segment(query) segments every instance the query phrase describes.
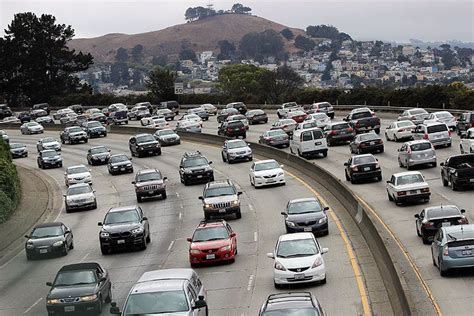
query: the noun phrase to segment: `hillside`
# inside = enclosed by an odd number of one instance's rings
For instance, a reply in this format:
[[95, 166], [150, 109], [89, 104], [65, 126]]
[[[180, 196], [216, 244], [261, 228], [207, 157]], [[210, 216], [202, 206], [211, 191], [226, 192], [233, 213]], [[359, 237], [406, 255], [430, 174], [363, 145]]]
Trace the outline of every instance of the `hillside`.
[[[74, 39], [69, 44], [70, 47], [80, 51], [89, 52], [94, 56], [96, 62], [113, 62], [118, 48], [122, 47], [131, 50], [135, 45], [140, 44], [144, 46], [144, 51], [145, 59], [149, 59], [154, 56], [179, 54], [184, 43], [189, 43], [191, 48], [195, 51], [199, 52], [211, 50], [217, 53], [218, 49], [218, 41], [226, 39], [234, 42], [237, 47], [241, 38], [246, 34], [252, 32], [261, 32], [267, 29], [272, 29], [278, 32], [287, 27], [263, 18], [254, 16], [238, 14], [227, 14], [225, 15], [218, 15], [190, 23], [181, 24], [157, 31], [130, 35], [124, 34], [109, 34], [99, 37], [94, 38]], [[283, 38], [286, 51], [292, 51], [295, 49], [292, 43]], [[295, 35], [304, 34], [304, 30], [298, 29], [290, 28]]]

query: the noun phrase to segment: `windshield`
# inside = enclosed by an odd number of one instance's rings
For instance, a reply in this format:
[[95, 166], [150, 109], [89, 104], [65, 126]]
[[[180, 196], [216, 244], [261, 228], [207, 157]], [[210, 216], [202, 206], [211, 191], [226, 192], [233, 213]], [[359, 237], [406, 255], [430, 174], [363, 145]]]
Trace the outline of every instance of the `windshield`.
[[313, 308], [291, 308], [287, 309], [281, 309], [277, 310], [267, 311], [262, 314], [262, 316], [318, 316], [320, 315], [319, 311]]
[[428, 126], [427, 128], [427, 132], [430, 133], [435, 133], [439, 132], [448, 131], [448, 129], [446, 125], [444, 124], [437, 124], [439, 125]]
[[113, 224], [131, 222], [138, 222], [139, 220], [138, 212], [134, 209], [130, 210], [129, 210], [117, 212], [109, 212], [106, 216], [104, 222], [106, 224]]
[[30, 122], [26, 124], [28, 125], [27, 126], [31, 127], [40, 125], [36, 122]]
[[291, 119], [287, 119], [285, 120], [281, 120], [280, 122], [285, 125], [291, 124], [295, 124], [295, 121]]
[[54, 157], [59, 155], [60, 154], [55, 151], [43, 151], [42, 154], [43, 157]]
[[275, 161], [269, 161], [271, 162], [267, 162], [255, 164], [255, 171], [269, 170], [273, 169], [280, 168], [279, 164]]
[[287, 135], [283, 130], [279, 129], [277, 130], [273, 130], [268, 132], [268, 136], [283, 136]]
[[442, 113], [438, 113], [435, 115], [439, 118], [451, 118], [454, 116], [448, 112], [444, 112]]
[[70, 174], [83, 173], [88, 172], [88, 169], [84, 166], [78, 166], [76, 167], [70, 167], [67, 169], [67, 173]]
[[10, 146], [11, 149], [23, 148], [26, 147], [24, 144], [16, 143], [11, 143]]
[[177, 290], [175, 291], [170, 291], [147, 293], [132, 294], [128, 298], [123, 314], [124, 316], [141, 315], [141, 316], [165, 313], [168, 315], [172, 313], [185, 312], [189, 310], [188, 302], [184, 290]]
[[461, 214], [459, 209], [455, 207], [447, 206], [443, 207], [439, 207], [439, 208], [428, 209], [426, 210], [427, 214], [427, 218], [431, 218], [446, 217], [459, 215]]
[[157, 113], [166, 114], [166, 113], [170, 113], [172, 111], [168, 109], [161, 109], [157, 111]]
[[337, 130], [348, 129], [349, 127], [350, 126], [346, 123], [344, 123], [340, 124], [332, 125], [331, 129], [333, 130]]
[[244, 141], [239, 140], [239, 141], [228, 142], [227, 146], [229, 149], [233, 149], [237, 148], [246, 147], [247, 145], [248, 144]]
[[31, 238], [36, 239], [34, 238], [39, 238], [52, 237], [59, 236], [63, 235], [63, 232], [60, 226], [50, 226], [48, 227], [41, 227], [35, 228], [30, 237]]
[[353, 163], [354, 165], [358, 165], [374, 163], [376, 162], [375, 157], [371, 156], [364, 156], [360, 157], [354, 157], [353, 159]]
[[319, 113], [315, 114], [312, 114], [311, 117], [312, 119], [317, 120], [324, 120], [329, 117], [324, 113]]
[[88, 193], [92, 192], [92, 188], [88, 185], [83, 185], [76, 187], [72, 187], [68, 188], [67, 193], [68, 197], [69, 196]]
[[99, 147], [95, 148], [91, 148], [90, 152], [92, 153], [90, 154], [95, 154], [104, 153], [108, 152], [108, 149], [105, 147]]
[[119, 155], [117, 156], [113, 156], [110, 158], [110, 162], [113, 163], [121, 162], [125, 162], [129, 160], [127, 156], [123, 155]]
[[295, 239], [297, 240], [292, 240], [280, 241], [277, 252], [277, 257], [287, 258], [290, 257], [309, 256], [314, 255], [319, 253], [317, 246], [314, 241], [315, 240], [309, 239]]
[[288, 207], [288, 214], [299, 214], [306, 213], [321, 212], [322, 208], [319, 202], [315, 200], [311, 200], [313, 201], [308, 201], [294, 202], [289, 204]]
[[143, 173], [138, 175], [137, 178], [137, 182], [154, 181], [163, 179], [160, 173], [156, 172], [149, 172], [147, 173]]
[[208, 162], [206, 158], [202, 157], [199, 157], [195, 158], [189, 158], [185, 160], [184, 159], [183, 166], [186, 167], [191, 167], [204, 166], [208, 165]]
[[228, 232], [226, 228], [221, 226], [222, 227], [205, 228], [197, 229], [194, 234], [193, 238], [193, 242], [200, 242], [213, 240], [228, 239], [229, 237]]
[[137, 143], [154, 142], [156, 141], [154, 137], [151, 135], [144, 135], [140, 136], [137, 136], [136, 139]]
[[160, 131], [159, 131], [155, 134], [158, 134], [160, 136], [172, 135], [176, 133], [175, 132], [171, 130], [162, 130]]
[[379, 139], [380, 137], [374, 133], [369, 133], [361, 135], [360, 136], [360, 140], [363, 141], [370, 140]]
[[397, 185], [404, 185], [408, 184], [424, 182], [424, 181], [423, 177], [419, 174], [410, 174], [408, 175], [403, 175], [398, 177], [397, 180]]
[[418, 151], [427, 150], [432, 148], [432, 146], [430, 142], [426, 142], [422, 143], [417, 143], [410, 146], [410, 149], [413, 151]]
[[96, 283], [96, 277], [93, 271], [87, 270], [89, 271], [74, 271], [60, 272], [57, 276], [54, 285], [57, 286], [65, 286], [85, 284], [91, 284]]
[[207, 198], [222, 196], [232, 195], [237, 194], [232, 186], [220, 186], [222, 187], [218, 187], [208, 188], [205, 192], [204, 197]]
[[91, 122], [87, 124], [88, 128], [102, 127], [103, 125], [101, 123], [97, 122]]
[[415, 125], [410, 121], [402, 121], [404, 122], [400, 122], [396, 125], [398, 125], [398, 127], [414, 127]]
[[83, 130], [79, 127], [75, 127], [71, 128], [67, 131], [70, 133], [82, 132], [81, 131]]
[[55, 139], [51, 137], [46, 137], [48, 138], [44, 138], [42, 139], [42, 143], [47, 143], [56, 142], [56, 141]]
[[255, 111], [252, 111], [248, 114], [255, 115], [261, 115], [266, 113], [262, 110], [253, 110]]
[[428, 112], [426, 110], [422, 109], [417, 109], [409, 111], [409, 114], [412, 115], [428, 114]]

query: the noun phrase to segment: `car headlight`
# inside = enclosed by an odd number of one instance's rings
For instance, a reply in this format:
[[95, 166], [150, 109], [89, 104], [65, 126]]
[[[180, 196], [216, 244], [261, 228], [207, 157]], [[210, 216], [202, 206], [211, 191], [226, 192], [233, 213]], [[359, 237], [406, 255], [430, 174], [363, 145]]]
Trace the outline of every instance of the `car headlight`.
[[125, 166], [130, 167], [132, 167], [132, 165], [133, 164], [129, 163]]
[[255, 178], [262, 179], [264, 177], [260, 176], [254, 176]]
[[285, 174], [283, 172], [279, 172], [277, 176], [283, 176]]
[[58, 241], [54, 243], [53, 242], [53, 246], [57, 247], [60, 246], [61, 246], [65, 243], [62, 241]]
[[322, 217], [324, 218], [320, 218], [318, 222], [320, 224], [327, 222], [327, 217]]
[[60, 302], [60, 300], [58, 299], [48, 299], [47, 302], [47, 304], [52, 305], [59, 304]]
[[276, 261], [275, 262], [274, 268], [281, 271], [286, 271], [286, 269], [280, 262]]
[[29, 249], [33, 249], [34, 247], [33, 242], [32, 241], [28, 241], [26, 245], [27, 248]]
[[200, 250], [196, 249], [190, 249], [189, 253], [192, 254], [199, 254], [202, 252]]
[[321, 257], [317, 257], [315, 261], [312, 266], [312, 268], [315, 268], [323, 264], [322, 258]]
[[239, 205], [240, 203], [240, 201], [239, 200], [236, 200], [232, 201], [232, 204], [235, 205]]
[[204, 204], [204, 207], [206, 208], [210, 208], [213, 206], [210, 204], [206, 204], [208, 203]]
[[131, 231], [132, 234], [139, 234], [143, 232], [143, 228], [141, 227], [137, 228], [136, 228]]
[[109, 237], [111, 235], [107, 232], [101, 232], [100, 235], [100, 237], [105, 238]]
[[97, 294], [92, 294], [94, 295], [89, 295], [80, 297], [80, 300], [84, 302], [93, 301], [97, 299]]
[[286, 224], [291, 227], [296, 227], [295, 223], [290, 221], [286, 221]]
[[192, 170], [185, 169], [184, 172], [186, 174], [191, 174], [192, 172]]
[[231, 246], [229, 245], [222, 247], [218, 250], [221, 251], [229, 251], [231, 248]]
[[86, 200], [89, 202], [94, 202], [95, 201], [95, 197], [93, 196], [90, 197]]

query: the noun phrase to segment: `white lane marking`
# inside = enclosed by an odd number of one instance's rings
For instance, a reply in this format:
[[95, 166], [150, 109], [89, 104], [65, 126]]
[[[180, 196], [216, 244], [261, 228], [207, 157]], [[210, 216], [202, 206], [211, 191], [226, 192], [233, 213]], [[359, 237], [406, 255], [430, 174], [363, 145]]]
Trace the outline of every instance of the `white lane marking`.
[[81, 262], [85, 261], [85, 260], [89, 255], [91, 253], [86, 253], [86, 255], [84, 255], [84, 257], [79, 261]]
[[182, 220], [183, 215], [182, 212], [179, 212], [178, 218], [180, 219], [178, 220]]
[[175, 241], [174, 240], [172, 241], [171, 242], [168, 248], [168, 252], [169, 250], [170, 252], [173, 246]]
[[253, 213], [254, 209], [252, 204], [248, 204], [250, 211], [252, 211]]
[[251, 290], [254, 278], [254, 275], [250, 275], [249, 278], [247, 290], [249, 291]]
[[258, 240], [258, 232], [254, 232], [254, 241], [257, 242]]
[[184, 207], [184, 205], [182, 204], [180, 204], [180, 208], [183, 209]]
[[42, 299], [43, 298], [39, 298], [36, 302], [31, 305], [28, 309], [24, 311], [24, 314], [26, 314], [30, 312]]
[[1, 264], [0, 269], [2, 269], [9, 264], [17, 257], [24, 252], [22, 251], [24, 250], [20, 250], [17, 254], [10, 259], [2, 265]]
[[179, 199], [180, 196], [179, 192], [176, 192], [176, 195]]

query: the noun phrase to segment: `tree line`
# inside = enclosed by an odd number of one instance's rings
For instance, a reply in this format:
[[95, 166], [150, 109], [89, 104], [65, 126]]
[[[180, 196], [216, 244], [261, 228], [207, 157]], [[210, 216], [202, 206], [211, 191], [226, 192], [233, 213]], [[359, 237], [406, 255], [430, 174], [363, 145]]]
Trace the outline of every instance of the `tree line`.
[[204, 19], [205, 18], [218, 15], [229, 14], [250, 14], [252, 9], [239, 3], [235, 3], [230, 10], [217, 10], [213, 9], [212, 5], [205, 7], [200, 6], [194, 7], [189, 7], [185, 12], [185, 18], [187, 22], [191, 22]]

